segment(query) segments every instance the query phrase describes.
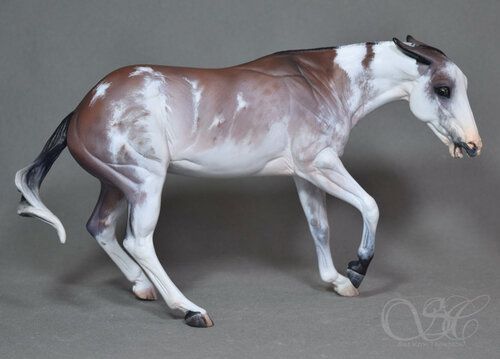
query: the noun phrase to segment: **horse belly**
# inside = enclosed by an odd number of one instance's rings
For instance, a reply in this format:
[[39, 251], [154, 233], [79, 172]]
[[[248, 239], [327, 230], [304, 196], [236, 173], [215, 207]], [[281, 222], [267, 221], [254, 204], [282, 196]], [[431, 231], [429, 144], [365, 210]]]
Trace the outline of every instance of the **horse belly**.
[[284, 125], [277, 123], [271, 127], [266, 135], [260, 138], [251, 140], [245, 138], [237, 141], [232, 138], [227, 138], [222, 141], [216, 141], [207, 147], [206, 142], [214, 140], [207, 138], [198, 139], [197, 143], [193, 144], [177, 155], [173, 154], [168, 171], [172, 173], [197, 176], [228, 177], [259, 175], [288, 175], [293, 173], [292, 163], [289, 153], [286, 133]]

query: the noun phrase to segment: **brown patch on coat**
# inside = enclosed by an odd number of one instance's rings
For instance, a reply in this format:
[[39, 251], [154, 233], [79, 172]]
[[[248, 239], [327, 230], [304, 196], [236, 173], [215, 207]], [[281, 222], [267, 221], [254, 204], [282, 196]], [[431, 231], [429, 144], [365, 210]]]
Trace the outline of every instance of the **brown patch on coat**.
[[369, 66], [373, 59], [375, 54], [373, 49], [374, 43], [372, 42], [368, 42], [365, 44], [366, 48], [366, 53], [364, 59], [362, 60], [362, 64], [364, 69], [368, 69]]
[[[337, 53], [335, 48], [292, 51], [271, 55], [243, 64], [221, 69], [200, 69], [164, 66], [145, 65], [162, 74], [158, 78], [167, 84], [160, 89], [166, 95], [169, 108], [168, 116], [165, 120], [172, 132], [179, 135], [168, 144], [175, 150], [189, 147], [191, 152], [212, 148], [227, 141], [255, 146], [269, 139], [268, 133], [277, 122], [288, 123], [288, 128], [282, 133], [293, 138], [292, 146], [305, 153], [304, 158], [309, 157], [327, 145], [321, 141], [344, 141], [350, 128], [349, 119], [345, 117], [347, 103], [352, 93], [351, 82], [346, 73], [335, 61]], [[75, 157], [90, 172], [117, 185], [125, 192], [130, 194], [135, 189], [126, 179], [140, 184], [134, 159], [130, 157], [134, 150], [151, 159], [163, 156], [151, 143], [152, 136], [163, 130], [158, 124], [141, 121], [149, 115], [134, 99], [134, 95], [142, 88], [144, 79], [151, 75], [147, 73], [129, 77], [130, 73], [135, 71], [135, 66], [119, 69], [102, 79], [112, 84], [103, 99], [88, 107], [92, 94], [87, 95], [76, 111], [77, 120], [71, 123], [68, 144]], [[116, 154], [109, 153], [111, 128], [119, 133], [126, 134], [128, 146], [116, 149], [121, 163], [112, 163]], [[191, 89], [185, 78], [197, 81], [202, 93], [198, 107], [199, 119], [194, 119]], [[112, 119], [112, 105], [122, 101], [126, 103], [120, 119]], [[237, 110], [237, 96], [240, 91], [248, 107]], [[215, 116], [222, 116], [225, 120], [213, 126]]]
[[300, 158], [296, 159], [302, 162], [307, 163], [316, 155], [318, 151], [331, 144], [315, 140], [297, 141], [303, 133], [318, 134], [314, 138], [318, 138], [342, 141], [350, 129], [349, 119], [346, 115], [348, 101], [352, 93], [351, 82], [347, 74], [335, 61], [337, 54], [336, 48], [329, 51], [296, 54], [293, 59], [300, 76], [288, 79], [292, 103], [293, 109], [293, 119], [289, 126], [290, 137], [295, 139], [292, 143], [292, 152], [301, 153]]

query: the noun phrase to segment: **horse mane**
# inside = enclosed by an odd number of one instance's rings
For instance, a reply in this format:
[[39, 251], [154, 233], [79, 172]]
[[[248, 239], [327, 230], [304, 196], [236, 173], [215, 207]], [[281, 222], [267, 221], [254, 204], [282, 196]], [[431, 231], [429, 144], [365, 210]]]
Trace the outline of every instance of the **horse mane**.
[[[274, 53], [271, 55], [298, 54], [308, 52], [318, 52], [323, 51], [334, 50], [338, 49], [342, 47], [342, 45], [340, 46], [332, 46], [322, 47], [303, 49], [296, 49], [280, 51]], [[359, 43], [361, 44], [370, 45], [374, 45], [378, 43], [379, 42], [373, 42], [369, 41], [371, 42]], [[349, 45], [344, 45], [347, 46]]]
[[273, 55], [279, 55], [292, 54], [308, 52], [317, 52], [322, 51], [333, 50], [338, 48], [338, 46], [330, 46], [328, 47], [321, 47], [305, 49], [296, 49], [279, 51], [272, 54]]

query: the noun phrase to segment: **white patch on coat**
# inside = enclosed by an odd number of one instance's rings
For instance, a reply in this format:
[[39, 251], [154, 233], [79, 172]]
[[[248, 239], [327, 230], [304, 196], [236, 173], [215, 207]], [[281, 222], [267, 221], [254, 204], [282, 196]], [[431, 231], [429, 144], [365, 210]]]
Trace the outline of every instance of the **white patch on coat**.
[[178, 159], [173, 158], [169, 169], [172, 173], [193, 175], [197, 174], [201, 174], [209, 176], [232, 176], [266, 174], [291, 174], [291, 159], [287, 158], [285, 154], [288, 146], [287, 129], [286, 118], [282, 121], [276, 122], [271, 125], [268, 133], [257, 146], [251, 141], [251, 135], [247, 138], [236, 141], [232, 138], [228, 138], [224, 141], [206, 150], [193, 149], [187, 148]]
[[374, 55], [370, 65], [370, 70], [368, 82], [366, 88], [370, 89], [370, 94], [364, 101], [362, 108], [357, 112], [352, 124], [354, 126], [358, 120], [370, 112], [388, 102], [398, 99], [409, 99], [409, 93], [414, 84], [415, 80], [419, 77], [418, 69], [415, 59], [403, 54], [392, 41], [388, 42], [381, 42], [373, 45], [373, 51]]
[[[148, 156], [152, 148], [155, 153], [161, 154], [166, 151], [165, 133], [157, 129], [163, 128], [171, 109], [168, 103], [168, 98], [166, 89], [167, 83], [163, 74], [156, 71], [151, 72], [146, 71], [142, 85], [137, 91], [131, 93], [129, 97], [121, 99], [110, 104], [112, 119], [109, 130], [109, 151], [115, 164], [119, 160], [118, 156], [123, 146], [132, 159], [139, 164], [138, 168], [143, 166], [151, 171], [161, 173], [162, 169], [161, 165]], [[142, 128], [143, 141], [130, 141], [134, 136], [130, 131], [138, 128]], [[127, 126], [118, 126], [123, 123]], [[134, 126], [129, 125], [134, 122]]]
[[147, 73], [150, 74], [154, 74], [154, 70], [150, 67], [142, 66], [137, 66], [139, 67], [135, 67], [134, 71], [129, 74], [129, 77], [131, 77]]
[[335, 63], [341, 67], [347, 74], [352, 81], [358, 78], [358, 76], [364, 72], [362, 61], [364, 58], [367, 50], [365, 44], [355, 44], [353, 45], [348, 45], [340, 47], [336, 50], [337, 55], [335, 57]]
[[210, 129], [209, 130], [222, 124], [225, 120], [223, 116], [221, 115], [216, 115], [214, 118], [213, 122], [211, 124], [208, 129]]
[[438, 103], [436, 99], [428, 96], [427, 88], [430, 80], [430, 74], [425, 75], [420, 77], [415, 83], [412, 89], [410, 96], [410, 102], [409, 100], [410, 109], [415, 116], [423, 121], [427, 122], [434, 121], [438, 121], [439, 117], [439, 108]]
[[201, 99], [202, 91], [199, 85], [198, 81], [189, 79], [187, 78], [183, 78], [190, 84], [191, 88], [192, 97], [193, 109], [193, 133], [197, 128], [199, 116], [199, 107]]
[[350, 87], [351, 93], [348, 100], [347, 107], [351, 112], [355, 111], [360, 102], [362, 94], [362, 91], [357, 83], [359, 77], [365, 73], [365, 70], [362, 64], [362, 62], [366, 54], [367, 49], [365, 44], [355, 44], [353, 45], [349, 45], [338, 48], [336, 52], [337, 54], [334, 61], [339, 67], [345, 71], [350, 81]]
[[241, 110], [245, 108], [249, 104], [244, 100], [242, 92], [238, 92], [237, 95], [237, 102], [236, 113], [237, 113]]
[[107, 90], [111, 84], [112, 83], [104, 82], [100, 82], [96, 87], [94, 91], [94, 94], [91, 100], [89, 105], [92, 106], [99, 98], [104, 97]]
[[416, 62], [413, 58], [403, 54], [392, 41], [390, 42], [381, 42], [374, 45], [373, 48], [374, 56], [370, 64], [370, 68], [372, 73], [372, 77], [384, 88], [393, 86], [395, 82], [401, 82], [406, 78], [410, 80], [419, 77], [418, 68]]

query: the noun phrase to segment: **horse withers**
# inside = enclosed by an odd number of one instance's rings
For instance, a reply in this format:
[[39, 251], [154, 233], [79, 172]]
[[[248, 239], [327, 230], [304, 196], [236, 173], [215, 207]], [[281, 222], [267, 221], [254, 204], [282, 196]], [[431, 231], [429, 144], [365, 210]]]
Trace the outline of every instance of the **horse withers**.
[[[87, 224], [88, 230], [133, 285], [132, 290], [139, 299], [156, 300], [156, 289], [170, 308], [182, 311], [189, 326], [212, 327], [213, 322], [205, 310], [187, 299], [170, 279], [158, 260], [153, 245], [153, 234], [159, 215], [163, 185], [167, 172], [197, 176], [232, 177], [236, 176], [285, 175], [293, 177], [314, 241], [322, 280], [332, 284], [335, 291], [341, 296], [356, 296], [374, 253], [375, 235], [379, 214], [375, 200], [353, 179], [340, 160], [351, 130], [362, 117], [383, 104], [400, 99], [408, 100], [413, 114], [428, 125], [449, 150], [452, 157], [462, 157], [464, 151], [472, 158], [480, 153], [482, 145], [466, 93], [467, 79], [458, 67], [441, 51], [408, 36], [405, 43], [398, 40], [324, 48], [278, 52], [241, 65], [219, 69], [208, 69], [147, 65], [125, 67], [112, 72], [96, 84], [74, 111], [63, 120], [33, 163], [17, 172], [15, 182], [22, 196], [18, 211], [22, 215], [36, 217], [54, 226], [62, 243], [67, 236], [61, 222], [40, 200], [39, 188], [48, 170], [66, 145], [81, 166], [101, 181], [101, 191], [96, 207]], [[337, 271], [331, 258], [325, 197], [327, 193], [351, 204], [362, 213], [364, 228], [356, 260], [349, 262], [346, 277]], [[116, 220], [128, 208], [127, 230], [122, 249], [115, 236]]]

